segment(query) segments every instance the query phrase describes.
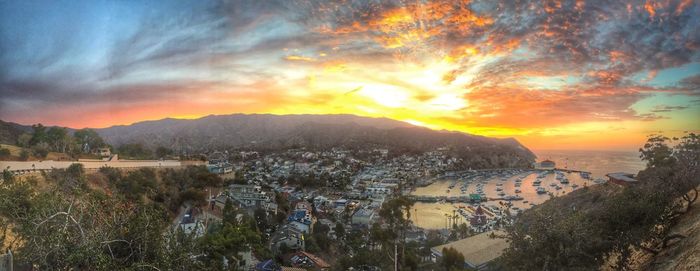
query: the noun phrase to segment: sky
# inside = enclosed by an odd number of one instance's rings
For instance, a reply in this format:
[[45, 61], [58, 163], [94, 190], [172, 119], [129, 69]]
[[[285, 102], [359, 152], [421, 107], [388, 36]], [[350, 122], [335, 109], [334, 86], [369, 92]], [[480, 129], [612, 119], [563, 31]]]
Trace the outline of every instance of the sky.
[[408, 1], [245, 0], [231, 1], [97, 1], [14, 1], [0, 0], [0, 119], [19, 123], [98, 128], [164, 118], [196, 118], [212, 114], [251, 113], [293, 114], [327, 114], [348, 113], [362, 116], [391, 118], [434, 129], [443, 129], [496, 137], [514, 137], [531, 149], [590, 149], [637, 150], [651, 133], [675, 136], [700, 129], [700, 1], [503, 1], [412, 0]]

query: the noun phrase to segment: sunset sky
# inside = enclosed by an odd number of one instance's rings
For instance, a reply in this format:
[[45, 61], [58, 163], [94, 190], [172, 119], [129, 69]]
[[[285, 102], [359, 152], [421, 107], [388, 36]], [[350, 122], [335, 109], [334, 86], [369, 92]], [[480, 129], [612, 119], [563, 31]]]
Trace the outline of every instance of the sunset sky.
[[233, 1], [21, 1], [0, 1], [0, 119], [25, 124], [40, 123], [78, 128], [101, 127], [169, 117], [195, 118], [211, 114], [252, 113], [297, 114], [349, 113], [364, 116], [387, 117], [435, 129], [445, 129], [498, 137], [514, 137], [532, 149], [607, 149], [634, 150], [644, 143], [646, 135], [660, 131], [670, 136], [700, 130], [700, 1], [509, 1], [508, 5], [494, 1], [327, 1], [323, 0]]

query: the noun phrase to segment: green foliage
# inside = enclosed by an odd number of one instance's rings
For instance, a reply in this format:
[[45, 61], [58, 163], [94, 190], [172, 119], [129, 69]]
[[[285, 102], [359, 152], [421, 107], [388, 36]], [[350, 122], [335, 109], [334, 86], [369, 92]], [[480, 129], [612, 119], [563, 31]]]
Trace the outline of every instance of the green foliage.
[[[88, 190], [79, 194], [67, 194], [58, 189], [59, 185], [48, 191], [35, 191], [27, 181], [0, 184], [0, 228], [4, 234], [0, 238], [0, 246], [10, 247], [15, 251], [16, 265], [30, 264], [41, 270], [79, 270], [136, 269], [150, 266], [163, 270], [185, 270], [204, 269], [204, 265], [190, 257], [197, 251], [192, 238], [174, 233], [164, 233], [169, 224], [168, 214], [162, 208], [155, 205], [130, 202], [117, 197], [109, 197], [101, 193]], [[70, 179], [82, 174], [82, 168], [75, 167], [51, 177], [58, 178], [55, 183], [68, 183]], [[10, 242], [4, 237], [11, 222], [14, 239]]]
[[[86, 152], [90, 152], [98, 148], [105, 147], [107, 145], [97, 132], [91, 129], [82, 129], [75, 132], [73, 136], [76, 142], [80, 149]], [[87, 149], [83, 149], [86, 145]]]
[[31, 139], [29, 141], [29, 146], [33, 146], [36, 145], [41, 142], [46, 142], [48, 138], [47, 132], [46, 131], [46, 127], [44, 127], [40, 122], [39, 124], [33, 125], [32, 126], [32, 130], [33, 130]]
[[236, 218], [239, 214], [233, 207], [231, 202], [227, 201], [223, 211], [223, 218], [221, 223], [216, 224], [212, 227], [207, 235], [199, 240], [198, 246], [206, 256], [204, 260], [209, 269], [216, 270], [223, 270], [222, 259], [226, 258], [230, 263], [235, 261], [235, 258], [239, 252], [253, 251], [254, 253], [262, 258], [271, 258], [271, 252], [265, 246], [260, 232], [256, 230], [256, 223], [254, 219], [241, 214], [243, 217], [240, 221]]
[[39, 158], [45, 158], [48, 154], [49, 152], [48, 143], [44, 142], [39, 142], [39, 143], [31, 147], [33, 155]]
[[20, 153], [20, 160], [24, 161], [28, 160], [29, 156], [29, 152], [27, 150], [23, 149]]
[[122, 145], [117, 148], [117, 152], [121, 157], [125, 157], [135, 159], [140, 159], [145, 160], [154, 158], [153, 156], [153, 152], [145, 147], [141, 144], [135, 143], [130, 144], [126, 144]]
[[220, 187], [224, 181], [218, 175], [209, 172], [205, 166], [189, 166], [181, 170], [167, 169], [163, 172], [162, 177], [165, 187], [159, 191], [161, 200], [159, 201], [166, 203], [172, 211], [177, 210], [182, 203], [189, 201], [193, 202], [200, 206], [206, 204], [206, 199], [208, 195], [205, 191], [208, 187]]
[[339, 223], [336, 223], [334, 230], [336, 234], [336, 236], [340, 239], [344, 238], [345, 234], [345, 228], [342, 223], [338, 222]]
[[13, 173], [6, 169], [3, 169], [2, 177], [2, 181], [8, 183], [10, 183], [14, 181], [14, 177]]
[[441, 262], [446, 271], [459, 270], [463, 270], [464, 266], [465, 258], [460, 252], [455, 249], [451, 247], [447, 247], [442, 250], [443, 257]]
[[84, 169], [83, 165], [78, 163], [74, 163], [65, 169], [56, 169], [43, 173], [47, 181], [55, 183], [59, 188], [66, 192], [77, 192], [87, 188], [86, 178], [84, 173]]
[[513, 225], [507, 228], [510, 245], [498, 263], [501, 270], [584, 270], [599, 269], [607, 260], [612, 259], [615, 268], [621, 269], [627, 267], [633, 250], [654, 251], [654, 247], [663, 242], [674, 220], [682, 211], [683, 203], [677, 199], [681, 198], [686, 201], [685, 208], [689, 208], [697, 196], [700, 149], [700, 140], [696, 134], [687, 134], [674, 147], [670, 146], [670, 139], [660, 136], [652, 136], [640, 151], [642, 159], [647, 162], [647, 168], [637, 175], [638, 183], [627, 186], [608, 184], [580, 189], [565, 196], [550, 200], [523, 213]]
[[173, 154], [173, 152], [172, 150], [162, 146], [160, 146], [156, 148], [155, 152], [156, 158], [163, 158], [165, 157]]
[[11, 154], [10, 150], [5, 148], [0, 148], [0, 158], [6, 158], [10, 156]]
[[119, 178], [116, 173], [105, 170], [106, 173], [111, 174], [107, 176], [110, 179], [116, 179], [116, 181], [112, 182], [122, 195], [128, 199], [133, 200], [139, 200], [145, 195], [150, 195], [154, 194], [157, 187], [155, 170], [148, 168], [142, 168], [138, 170], [130, 172], [123, 178]]

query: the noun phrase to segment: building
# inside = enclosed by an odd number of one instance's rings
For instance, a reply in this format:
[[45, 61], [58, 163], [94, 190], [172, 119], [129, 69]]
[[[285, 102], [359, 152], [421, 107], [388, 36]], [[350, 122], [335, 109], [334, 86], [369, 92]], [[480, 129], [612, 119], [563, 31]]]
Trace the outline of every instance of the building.
[[366, 208], [362, 208], [362, 209], [357, 210], [353, 215], [351, 219], [351, 223], [356, 225], [360, 225], [369, 227], [373, 222], [374, 220], [375, 214], [374, 210]]
[[247, 185], [231, 184], [228, 189], [228, 194], [230, 198], [236, 202], [243, 208], [265, 208], [266, 203], [272, 202], [270, 198], [266, 193], [261, 191], [261, 187], [254, 185]]
[[302, 268], [308, 270], [312, 270], [321, 271], [330, 270], [331, 265], [319, 257], [313, 254], [307, 252], [301, 251], [291, 255], [288, 260], [293, 267]]
[[270, 244], [270, 249], [274, 252], [280, 252], [280, 248], [284, 245], [287, 249], [296, 250], [301, 250], [305, 249], [305, 244], [304, 240], [303, 233], [294, 227], [288, 225], [284, 225], [272, 236]]
[[105, 147], [101, 147], [103, 148], [97, 148], [93, 150], [93, 154], [94, 154], [101, 157], [109, 157], [111, 156], [111, 152], [109, 148]]
[[208, 168], [209, 172], [217, 174], [225, 174], [230, 173], [233, 171], [233, 167], [232, 165], [227, 163], [228, 164], [208, 164], [207, 166], [207, 170]]
[[255, 268], [256, 271], [279, 271], [282, 269], [273, 261], [275, 260], [267, 260], [262, 262], [261, 262], [256, 265]]
[[465, 260], [465, 267], [467, 268], [479, 270], [486, 270], [490, 262], [502, 255], [504, 251], [509, 246], [505, 238], [493, 238], [493, 235], [498, 234], [502, 234], [502, 232], [492, 232], [486, 232], [453, 242], [431, 248], [431, 257], [433, 261], [437, 261], [437, 259], [442, 257], [443, 248], [452, 247], [463, 255]]
[[486, 216], [481, 206], [479, 205], [476, 209], [473, 216], [470, 219], [470, 224], [473, 226], [478, 227], [486, 225], [488, 221]]
[[614, 173], [610, 173], [605, 175], [609, 178], [609, 182], [611, 182], [620, 185], [629, 185], [638, 182], [635, 178], [634, 180], [634, 174], [621, 172], [618, 172]]

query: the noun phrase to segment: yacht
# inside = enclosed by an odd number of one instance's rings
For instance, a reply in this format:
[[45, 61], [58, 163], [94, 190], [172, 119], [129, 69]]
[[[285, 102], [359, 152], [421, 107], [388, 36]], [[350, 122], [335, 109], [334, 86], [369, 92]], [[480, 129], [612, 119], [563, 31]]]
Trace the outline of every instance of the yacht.
[[538, 194], [545, 194], [546, 192], [546, 190], [542, 187], [538, 187], [536, 190]]
[[521, 193], [521, 190], [517, 189], [515, 189], [515, 193]]

